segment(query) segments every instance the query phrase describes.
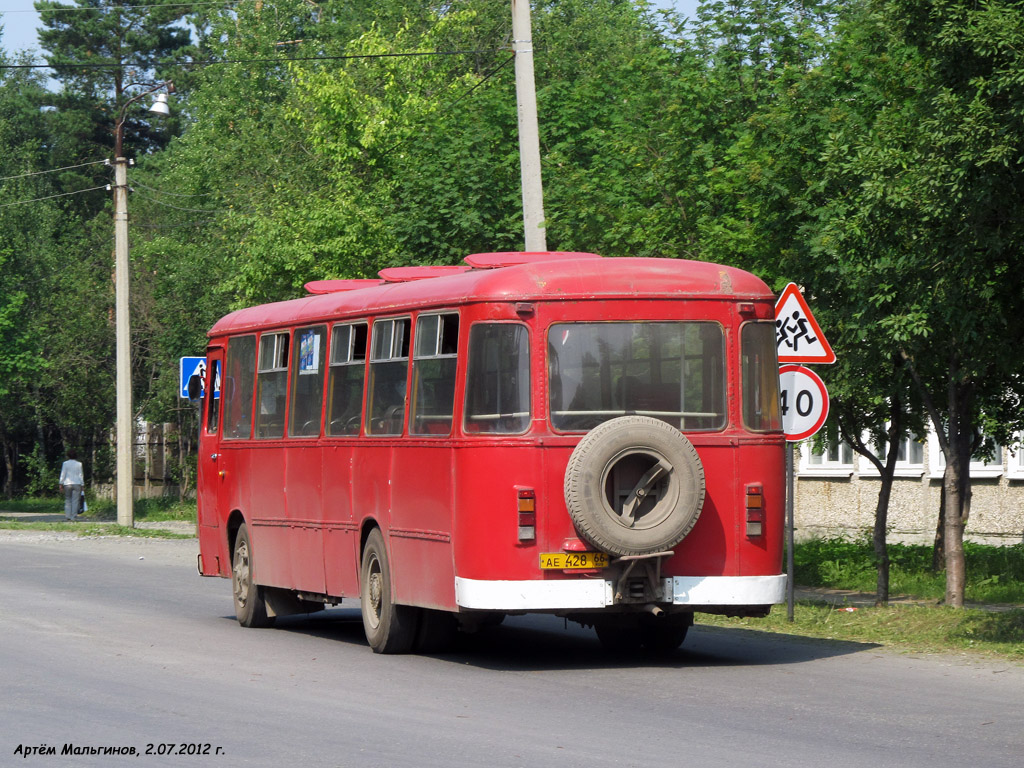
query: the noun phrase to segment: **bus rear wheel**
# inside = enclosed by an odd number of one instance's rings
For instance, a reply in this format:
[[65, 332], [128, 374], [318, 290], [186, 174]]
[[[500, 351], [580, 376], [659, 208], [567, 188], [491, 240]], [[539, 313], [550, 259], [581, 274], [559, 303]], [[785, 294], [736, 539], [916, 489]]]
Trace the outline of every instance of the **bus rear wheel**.
[[244, 522], [237, 531], [232, 560], [232, 585], [236, 617], [240, 625], [250, 628], [271, 627], [275, 622], [275, 618], [268, 615], [262, 587], [253, 581], [253, 568], [252, 549]]
[[415, 608], [394, 604], [393, 597], [391, 575], [384, 539], [379, 529], [374, 529], [369, 535], [363, 550], [360, 585], [361, 614], [366, 638], [373, 651], [377, 653], [405, 653], [410, 651], [417, 638], [416, 627], [417, 612]]

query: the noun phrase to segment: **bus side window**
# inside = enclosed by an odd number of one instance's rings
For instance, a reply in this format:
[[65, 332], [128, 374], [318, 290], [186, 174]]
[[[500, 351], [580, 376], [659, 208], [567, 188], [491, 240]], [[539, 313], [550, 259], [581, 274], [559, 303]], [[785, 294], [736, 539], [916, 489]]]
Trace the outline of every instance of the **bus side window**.
[[410, 432], [416, 434], [450, 435], [452, 426], [455, 388], [459, 318], [457, 314], [421, 315], [417, 320], [415, 353], [413, 367], [413, 378], [414, 384]]
[[380, 320], [374, 323], [368, 388], [366, 433], [373, 435], [401, 435], [404, 428], [405, 402], [406, 398], [411, 320], [406, 318]]
[[260, 338], [259, 366], [257, 376], [257, 397], [256, 438], [279, 438], [284, 436], [288, 364], [288, 349], [289, 335], [285, 333], [264, 334]]
[[474, 325], [470, 330], [464, 430], [468, 433], [495, 433], [516, 434], [525, 432], [529, 426], [531, 416], [529, 336], [526, 326], [512, 323], [488, 323]]
[[289, 436], [295, 437], [319, 436], [321, 419], [326, 348], [326, 326], [295, 330], [293, 341], [291, 400], [289, 414]]
[[251, 436], [253, 395], [256, 363], [256, 336], [244, 336], [229, 339], [222, 393], [223, 404], [222, 435], [224, 439], [246, 439]]
[[364, 322], [356, 324], [335, 326], [332, 332], [326, 432], [328, 436], [358, 435], [360, 430], [367, 345], [367, 326]]
[[779, 385], [775, 327], [771, 322], [744, 323], [741, 332], [741, 359], [743, 422], [747, 429], [760, 432], [781, 430], [779, 410]]
[[207, 401], [207, 425], [206, 429], [208, 434], [216, 434], [219, 425], [220, 409], [221, 402], [220, 397], [220, 360], [215, 360], [209, 365], [205, 396]]

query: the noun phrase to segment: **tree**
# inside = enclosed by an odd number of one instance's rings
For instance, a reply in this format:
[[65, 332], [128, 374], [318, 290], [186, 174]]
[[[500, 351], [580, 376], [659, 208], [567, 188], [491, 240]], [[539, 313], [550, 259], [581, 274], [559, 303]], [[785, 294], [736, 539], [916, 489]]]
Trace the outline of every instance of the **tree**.
[[[863, 17], [861, 33], [870, 44], [848, 62], [891, 96], [868, 121], [832, 136], [826, 155], [828, 180], [847, 190], [821, 209], [821, 253], [856, 267], [868, 304], [880, 317], [878, 331], [899, 351], [937, 434], [946, 465], [944, 479], [947, 589], [946, 604], [962, 607], [965, 585], [963, 537], [970, 510], [969, 458], [979, 445], [984, 411], [1008, 414], [1020, 397], [1021, 339], [1024, 325], [1018, 310], [1024, 289], [1016, 263], [1023, 244], [1021, 162], [1024, 152], [1023, 105], [1017, 97], [1020, 43], [1024, 40], [1024, 13], [1016, 3], [914, 2], [879, 2]], [[866, 56], [901, 64], [873, 72], [862, 68]], [[1003, 431], [1020, 427], [1020, 411], [1002, 423]]]

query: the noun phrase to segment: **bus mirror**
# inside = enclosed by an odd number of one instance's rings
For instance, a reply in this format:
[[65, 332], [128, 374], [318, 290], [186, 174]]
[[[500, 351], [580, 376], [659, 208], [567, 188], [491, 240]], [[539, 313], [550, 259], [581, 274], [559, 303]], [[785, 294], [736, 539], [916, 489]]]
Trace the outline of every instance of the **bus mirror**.
[[191, 400], [196, 400], [200, 398], [202, 394], [202, 382], [201, 378], [198, 374], [194, 374], [189, 378], [187, 386], [188, 398]]

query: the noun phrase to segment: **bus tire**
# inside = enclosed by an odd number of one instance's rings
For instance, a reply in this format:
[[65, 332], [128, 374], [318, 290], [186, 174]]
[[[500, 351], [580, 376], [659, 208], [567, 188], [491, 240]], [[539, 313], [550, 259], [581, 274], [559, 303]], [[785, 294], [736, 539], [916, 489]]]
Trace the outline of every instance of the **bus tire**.
[[360, 595], [362, 620], [366, 639], [374, 652], [389, 654], [410, 652], [416, 639], [417, 609], [407, 606], [396, 605], [393, 601], [393, 593], [389, 562], [383, 536], [376, 527], [369, 535], [364, 547], [360, 571]]
[[565, 474], [564, 491], [567, 508], [580, 536], [601, 551], [620, 556], [640, 555], [669, 550], [681, 541], [695, 525], [704, 503], [705, 481], [703, 466], [693, 445], [679, 430], [664, 421], [645, 416], [631, 415], [608, 420], [587, 433], [572, 452]]
[[268, 615], [263, 587], [255, 583], [253, 577], [253, 550], [248, 536], [246, 524], [242, 523], [237, 531], [232, 558], [232, 588], [236, 617], [240, 625], [249, 628], [261, 628], [274, 626], [275, 618]]

